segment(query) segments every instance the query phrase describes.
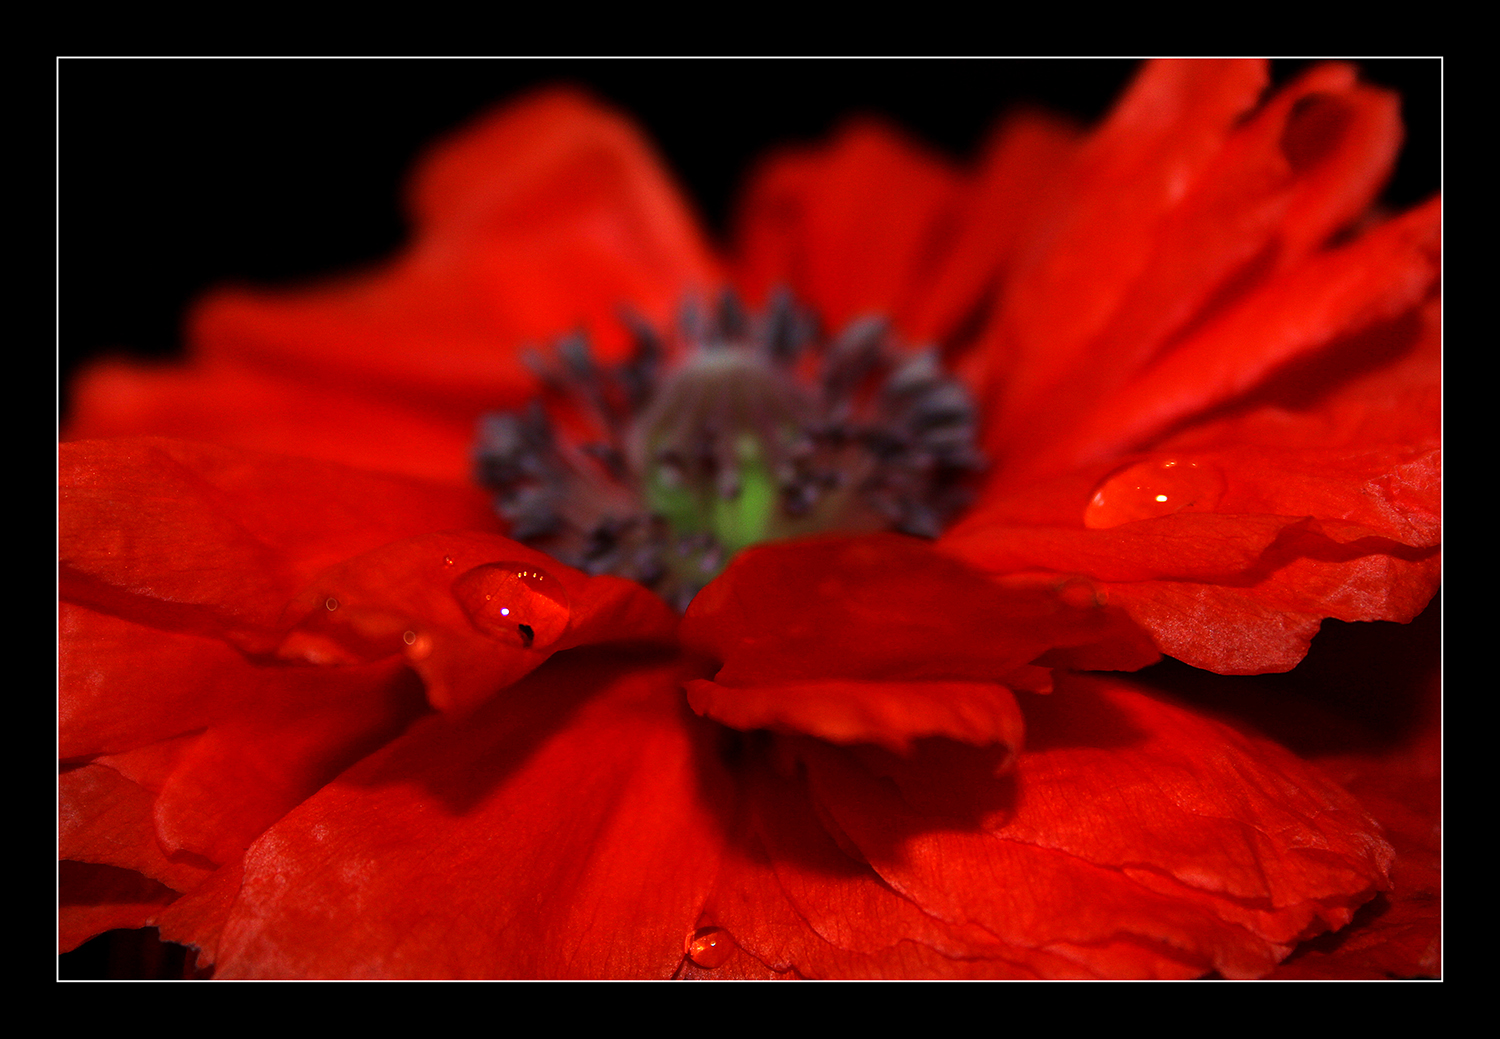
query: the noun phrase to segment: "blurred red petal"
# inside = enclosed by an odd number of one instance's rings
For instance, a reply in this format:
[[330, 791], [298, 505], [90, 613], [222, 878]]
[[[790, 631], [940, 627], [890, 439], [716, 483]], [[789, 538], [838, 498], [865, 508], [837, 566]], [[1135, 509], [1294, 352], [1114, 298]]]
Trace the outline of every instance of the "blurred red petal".
[[1067, 122], [1044, 113], [1023, 110], [1003, 120], [986, 144], [983, 156], [962, 200], [953, 239], [920, 299], [904, 317], [900, 327], [917, 341], [934, 341], [951, 348], [960, 336], [973, 333], [967, 326], [984, 316], [985, 308], [1018, 261], [1028, 234], [1055, 202], [1057, 181], [1077, 145], [1079, 132]]
[[304, 382], [232, 362], [207, 361], [190, 367], [142, 365], [106, 360], [82, 371], [71, 387], [72, 410], [63, 439], [76, 440], [155, 435], [210, 442], [225, 446], [297, 457], [326, 459], [369, 470], [462, 484], [471, 478], [470, 450], [474, 437], [474, 416], [457, 414], [451, 408], [423, 409], [410, 402], [353, 392], [330, 381]]
[[686, 289], [717, 284], [718, 268], [684, 204], [657, 160], [629, 122], [571, 91], [552, 91], [511, 106], [438, 146], [414, 178], [413, 207], [418, 224], [412, 249], [380, 272], [317, 290], [290, 294], [225, 289], [202, 304], [192, 322], [191, 340], [206, 357], [236, 357], [316, 385], [325, 384], [440, 406], [475, 418], [482, 409], [518, 404], [534, 390], [534, 380], [519, 362], [519, 346], [584, 327], [609, 351], [622, 345], [617, 309], [627, 304], [659, 322], [673, 312]]
[[[1096, 305], [1070, 317], [1051, 315], [1045, 328], [1030, 333], [1023, 315], [1039, 303], [1022, 283], [999, 329], [1026, 358], [1004, 382], [991, 448], [1015, 456], [1018, 443], [1068, 443], [1024, 460], [1027, 466], [1066, 465], [1139, 444], [1150, 422], [1164, 423], [1164, 408], [1197, 409], [1241, 388], [1276, 349], [1294, 349], [1289, 336], [1259, 335], [1253, 350], [1240, 341], [1226, 358], [1235, 368], [1218, 381], [1240, 383], [1232, 390], [1218, 384], [1194, 329], [1229, 306], [1274, 330], [1275, 285], [1293, 277], [1300, 290], [1303, 322], [1297, 334], [1314, 344], [1363, 320], [1346, 314], [1335, 322], [1309, 323], [1323, 267], [1304, 264], [1304, 258], [1364, 212], [1390, 169], [1400, 137], [1397, 99], [1361, 84], [1348, 66], [1326, 65], [1313, 68], [1237, 126], [1233, 102], [1223, 109], [1199, 108], [1209, 120], [1198, 143], [1210, 160], [1198, 170], [1184, 164], [1183, 141], [1136, 130], [1128, 139], [1143, 165], [1124, 200], [1068, 196], [1066, 238], [1049, 244], [1046, 263], [1091, 263], [1090, 293]], [[1191, 62], [1174, 71], [1161, 62], [1145, 70], [1136, 89], [1162, 103], [1204, 106], [1201, 97], [1186, 102], [1175, 94], [1192, 79], [1227, 87], [1246, 68]], [[1147, 370], [1168, 352], [1183, 375], [1176, 395], [1167, 393], [1161, 376]], [[1132, 109], [1128, 100], [1090, 146], [1108, 151], [1116, 125]], [[1390, 269], [1364, 246], [1346, 254], [1351, 266]], [[1158, 114], [1142, 107], [1136, 117]], [[1108, 263], [1096, 254], [1112, 250]]]
[[817, 306], [822, 320], [834, 327], [877, 310], [905, 329], [908, 312], [915, 310], [958, 231], [956, 220], [961, 181], [958, 173], [944, 161], [880, 123], [853, 124], [828, 146], [798, 150], [773, 158], [754, 176], [741, 209], [742, 282], [755, 298], [782, 284]]

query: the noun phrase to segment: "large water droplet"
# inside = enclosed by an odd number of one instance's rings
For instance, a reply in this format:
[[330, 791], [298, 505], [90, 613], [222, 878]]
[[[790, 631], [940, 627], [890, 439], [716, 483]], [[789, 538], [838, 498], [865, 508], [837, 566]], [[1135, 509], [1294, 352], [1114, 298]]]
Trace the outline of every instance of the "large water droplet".
[[556, 577], [532, 565], [519, 562], [499, 562], [478, 566], [464, 573], [454, 582], [453, 592], [474, 626], [485, 635], [527, 648], [544, 648], [560, 638], [569, 624], [570, 608], [567, 594]]
[[717, 927], [704, 927], [697, 930], [689, 939], [686, 946], [686, 954], [693, 963], [704, 969], [713, 970], [725, 964], [733, 953], [735, 946], [727, 930]]
[[1168, 458], [1134, 463], [1114, 472], [1099, 484], [1085, 509], [1083, 521], [1086, 528], [1101, 529], [1186, 511], [1209, 512], [1214, 510], [1224, 494], [1226, 483], [1222, 471], [1212, 464]]

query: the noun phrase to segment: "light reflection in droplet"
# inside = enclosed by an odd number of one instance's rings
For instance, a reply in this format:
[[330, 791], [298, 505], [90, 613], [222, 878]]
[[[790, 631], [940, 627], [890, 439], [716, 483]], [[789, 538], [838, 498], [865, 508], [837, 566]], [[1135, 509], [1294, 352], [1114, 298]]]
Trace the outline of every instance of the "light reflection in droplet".
[[325, 607], [329, 612], [338, 609], [339, 604], [337, 599], [333, 597], [328, 597], [325, 602]]
[[454, 582], [453, 593], [476, 629], [491, 637], [528, 648], [545, 648], [560, 638], [569, 624], [570, 606], [567, 593], [553, 575], [532, 565], [518, 562], [499, 562], [479, 566], [467, 571]]
[[409, 630], [403, 634], [403, 641], [406, 646], [404, 652], [409, 661], [416, 663], [426, 659], [433, 652], [433, 642], [431, 636], [424, 632]]
[[1084, 510], [1083, 525], [1090, 529], [1103, 529], [1182, 512], [1211, 512], [1217, 507], [1226, 489], [1225, 474], [1216, 466], [1209, 463], [1168, 458], [1136, 462], [1112, 473], [1098, 485]]
[[725, 964], [733, 953], [735, 946], [727, 930], [719, 927], [703, 927], [694, 932], [686, 944], [686, 954], [693, 963], [704, 969], [713, 970]]

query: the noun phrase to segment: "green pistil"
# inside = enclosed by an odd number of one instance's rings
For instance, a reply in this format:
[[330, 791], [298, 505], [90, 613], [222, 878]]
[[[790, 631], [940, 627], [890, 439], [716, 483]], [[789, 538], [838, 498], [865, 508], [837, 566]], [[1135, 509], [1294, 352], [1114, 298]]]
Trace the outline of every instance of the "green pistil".
[[667, 522], [678, 535], [711, 534], [724, 550], [726, 560], [746, 547], [768, 539], [779, 510], [779, 487], [764, 463], [764, 454], [756, 438], [743, 433], [736, 442], [738, 492], [727, 498], [711, 486], [685, 485], [667, 479], [668, 470], [659, 465], [653, 468], [646, 490], [648, 507]]

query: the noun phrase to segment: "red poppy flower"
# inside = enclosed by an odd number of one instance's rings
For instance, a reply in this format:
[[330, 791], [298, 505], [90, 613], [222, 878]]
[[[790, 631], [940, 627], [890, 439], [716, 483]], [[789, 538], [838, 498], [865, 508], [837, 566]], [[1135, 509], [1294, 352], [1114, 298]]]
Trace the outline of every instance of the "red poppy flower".
[[[575, 93], [546, 93], [497, 113], [436, 148], [413, 180], [414, 244], [379, 272], [300, 293], [223, 290], [196, 310], [187, 366], [95, 365], [75, 386], [75, 415], [60, 453], [62, 946], [112, 927], [156, 926], [222, 977], [1135, 977], [1424, 974], [1436, 972], [1435, 727], [1340, 737], [1328, 715], [1257, 675], [1294, 669], [1323, 621], [1412, 621], [1437, 590], [1440, 563], [1438, 203], [1387, 219], [1369, 215], [1401, 136], [1397, 100], [1339, 65], [1316, 67], [1270, 97], [1260, 62], [1162, 62], [1147, 66], [1103, 125], [1087, 134], [1034, 114], [1003, 123], [975, 169], [959, 169], [871, 122], [770, 160], [751, 182], [734, 258], [716, 258], [631, 124]], [[623, 356], [622, 302], [662, 326], [684, 297], [729, 281], [755, 301], [785, 283], [835, 325], [878, 309], [909, 339], [939, 342], [981, 402], [990, 468], [972, 508], [934, 543], [887, 533], [768, 543], [744, 551], [678, 616], [640, 584], [580, 572], [510, 538], [467, 472], [476, 418], [538, 394], [518, 348], [582, 327], [607, 359]], [[1407, 718], [1426, 718], [1434, 672], [1408, 668]], [[1205, 672], [1161, 667], [1127, 678], [1162, 652]], [[1242, 724], [1249, 716], [1323, 769]]]

